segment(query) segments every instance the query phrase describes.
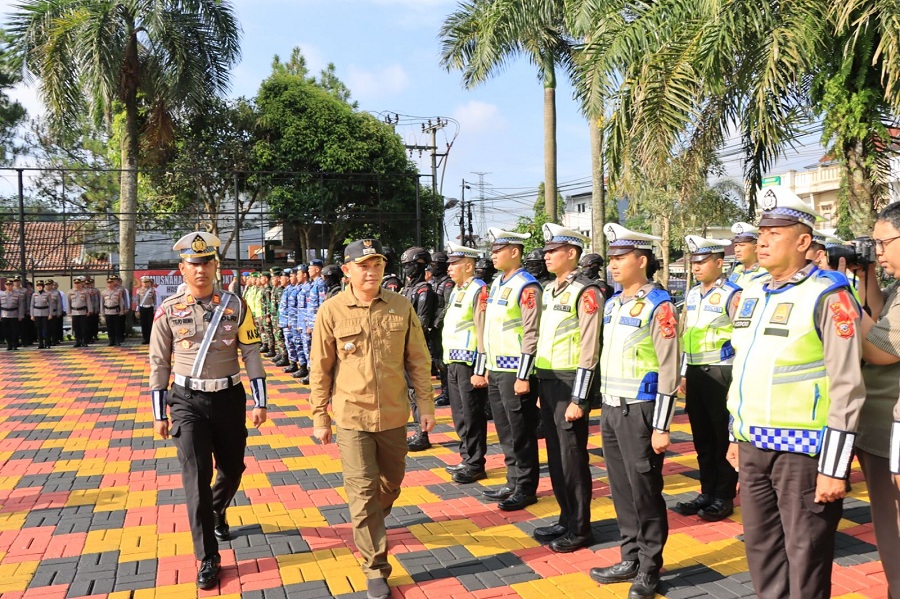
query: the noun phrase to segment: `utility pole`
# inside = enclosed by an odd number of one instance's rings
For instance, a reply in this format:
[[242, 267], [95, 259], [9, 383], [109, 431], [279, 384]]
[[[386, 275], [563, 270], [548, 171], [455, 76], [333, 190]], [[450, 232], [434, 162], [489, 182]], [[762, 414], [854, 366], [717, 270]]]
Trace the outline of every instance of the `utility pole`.
[[[479, 192], [478, 199], [480, 204], [479, 208], [480, 226], [485, 227], [487, 226], [486, 219], [485, 194], [485, 175], [492, 174], [489, 172], [472, 172], [472, 174], [478, 175], [478, 184], [477, 184]], [[469, 219], [470, 221], [470, 235], [472, 226], [471, 205], [470, 207]], [[474, 236], [471, 247], [477, 247], [474, 241]]]
[[[471, 200], [467, 203], [465, 199], [465, 189], [472, 189], [463, 178], [461, 185], [460, 216], [459, 222], [460, 230], [460, 244], [469, 247], [475, 247], [473, 234], [472, 213]], [[466, 225], [467, 207], [468, 209], [468, 236], [466, 230]]]

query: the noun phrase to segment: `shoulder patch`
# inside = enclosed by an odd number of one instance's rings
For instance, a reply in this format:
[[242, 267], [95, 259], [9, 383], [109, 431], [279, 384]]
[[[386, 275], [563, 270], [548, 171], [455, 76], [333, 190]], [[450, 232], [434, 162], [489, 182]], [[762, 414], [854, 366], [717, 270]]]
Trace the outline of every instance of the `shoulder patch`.
[[534, 309], [536, 304], [535, 291], [531, 288], [527, 288], [522, 291], [520, 305], [527, 309]]
[[596, 291], [593, 289], [588, 289], [582, 294], [582, 299], [585, 311], [588, 314], [594, 314], [598, 309], [598, 301], [596, 295]]
[[856, 310], [853, 300], [848, 292], [842, 290], [837, 293], [838, 301], [832, 302], [829, 306], [830, 313], [831, 311], [836, 334], [842, 338], [852, 338], [855, 332], [855, 321], [859, 316]]
[[657, 308], [655, 318], [662, 334], [665, 339], [674, 339], [676, 335], [677, 325], [677, 320], [670, 302], [664, 302]]

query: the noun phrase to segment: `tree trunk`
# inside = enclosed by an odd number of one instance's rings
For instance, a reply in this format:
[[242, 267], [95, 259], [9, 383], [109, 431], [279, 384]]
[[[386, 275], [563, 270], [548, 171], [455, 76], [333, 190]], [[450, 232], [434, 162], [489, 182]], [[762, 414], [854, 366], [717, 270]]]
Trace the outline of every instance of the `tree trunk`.
[[121, 155], [122, 169], [120, 176], [119, 229], [120, 274], [123, 279], [123, 287], [130, 290], [133, 286], [135, 263], [135, 228], [137, 205], [137, 174], [138, 138], [136, 94], [131, 94], [130, 101], [126, 101], [125, 111], [126, 115]]
[[544, 91], [544, 151], [545, 173], [545, 211], [548, 215], [549, 221], [555, 223], [559, 222], [558, 206], [557, 173], [556, 117], [555, 95], [556, 87], [556, 81], [554, 68], [551, 63], [545, 70]]
[[847, 144], [844, 149], [844, 175], [847, 181], [847, 198], [851, 217], [850, 228], [855, 236], [862, 236], [871, 235], [877, 212], [876, 208], [879, 201], [876, 182], [877, 175], [871, 166], [867, 165], [867, 154], [865, 143], [861, 140], [857, 140], [853, 143]]
[[603, 136], [600, 119], [589, 119], [591, 154], [592, 188], [592, 251], [606, 258], [605, 236], [603, 229], [606, 223], [606, 195], [603, 152]]

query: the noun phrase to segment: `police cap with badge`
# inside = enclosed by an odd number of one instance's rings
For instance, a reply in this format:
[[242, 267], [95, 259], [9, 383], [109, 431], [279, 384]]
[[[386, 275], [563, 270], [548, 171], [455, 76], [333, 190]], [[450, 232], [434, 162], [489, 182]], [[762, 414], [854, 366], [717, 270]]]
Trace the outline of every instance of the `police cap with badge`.
[[553, 223], [544, 223], [542, 230], [545, 251], [550, 251], [567, 245], [578, 248], [583, 250], [591, 241], [588, 237], [578, 232]]
[[794, 193], [783, 186], [774, 186], [761, 189], [759, 204], [763, 211], [758, 227], [784, 227], [799, 224], [806, 226], [812, 231], [815, 227], [815, 223], [824, 219], [814, 209], [802, 200]]
[[479, 251], [473, 248], [456, 244], [452, 242], [448, 242], [446, 255], [447, 259], [446, 261], [450, 264], [458, 262], [464, 259], [471, 259], [476, 262], [481, 256]]
[[609, 249], [607, 253], [610, 256], [615, 256], [624, 255], [636, 250], [643, 250], [652, 251], [654, 241], [661, 241], [662, 238], [656, 236], [632, 231], [616, 223], [607, 223], [604, 227], [604, 233], [609, 243]]
[[696, 235], [686, 235], [685, 240], [690, 253], [690, 262], [696, 263], [703, 262], [707, 257], [719, 255], [724, 256], [725, 247], [731, 245], [732, 242], [728, 240], [704, 238]]
[[755, 243], [758, 239], [759, 231], [757, 227], [745, 222], [737, 222], [732, 225], [731, 230], [736, 236], [731, 239], [733, 244], [749, 242]]
[[173, 250], [180, 252], [180, 256], [184, 262], [198, 264], [208, 262], [217, 258], [217, 249], [220, 245], [220, 239], [216, 236], [207, 232], [192, 232], [180, 238], [173, 246]]
[[526, 233], [520, 233], [505, 231], [494, 227], [488, 228], [488, 238], [490, 242], [492, 251], [501, 249], [508, 245], [514, 245], [524, 247], [524, 241], [530, 238], [530, 234]]

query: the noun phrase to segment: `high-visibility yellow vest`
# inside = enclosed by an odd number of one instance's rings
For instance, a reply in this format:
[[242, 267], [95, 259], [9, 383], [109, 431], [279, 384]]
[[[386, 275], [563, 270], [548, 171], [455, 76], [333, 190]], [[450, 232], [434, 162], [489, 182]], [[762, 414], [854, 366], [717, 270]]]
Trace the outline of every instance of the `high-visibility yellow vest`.
[[485, 325], [483, 342], [485, 350], [487, 369], [493, 371], [518, 372], [521, 355], [521, 347], [524, 330], [520, 306], [519, 302], [523, 288], [527, 285], [537, 283], [536, 279], [521, 268], [505, 281], [499, 276], [492, 282], [485, 312]]
[[471, 278], [461, 286], [456, 286], [451, 294], [450, 299], [445, 312], [442, 331], [443, 359], [445, 363], [463, 363], [474, 365], [477, 349], [474, 315], [474, 307], [478, 296], [486, 284], [479, 279]]
[[767, 271], [756, 263], [752, 269], [745, 269], [744, 265], [740, 263], [737, 263], [728, 277], [728, 281], [736, 285], [742, 289], [746, 288], [752, 281], [759, 278], [767, 273]]
[[542, 309], [536, 356], [535, 367], [542, 370], [571, 371], [577, 370], [580, 359], [581, 339], [577, 309], [578, 302], [583, 292], [589, 286], [583, 281], [577, 278], [566, 286], [565, 290], [556, 296], [546, 287], [542, 297]]
[[603, 340], [600, 373], [602, 394], [643, 401], [655, 400], [657, 392], [659, 363], [651, 335], [651, 320], [656, 307], [664, 301], [672, 301], [667, 291], [654, 289], [639, 298], [640, 293], [623, 303], [619, 293], [606, 302], [604, 311]]
[[769, 277], [743, 290], [735, 320], [732, 341], [735, 351], [734, 374], [729, 393], [728, 408], [733, 418], [733, 436], [739, 441], [747, 441], [760, 448], [814, 455], [818, 453], [830, 406], [830, 380], [825, 368], [823, 343], [815, 321], [815, 308], [820, 298], [839, 289], [849, 290], [848, 280], [840, 273], [815, 269], [800, 282], [774, 290], [768, 288]]
[[687, 365], [709, 365], [729, 363], [734, 354], [731, 343], [732, 325], [727, 309], [735, 294], [741, 289], [729, 281], [719, 281], [705, 296], [702, 292], [702, 285], [697, 285], [688, 292], [685, 303], [684, 329], [682, 335], [682, 345]]

